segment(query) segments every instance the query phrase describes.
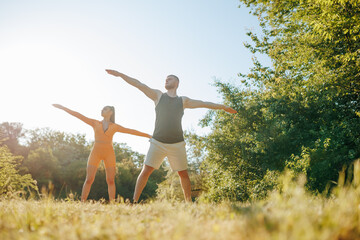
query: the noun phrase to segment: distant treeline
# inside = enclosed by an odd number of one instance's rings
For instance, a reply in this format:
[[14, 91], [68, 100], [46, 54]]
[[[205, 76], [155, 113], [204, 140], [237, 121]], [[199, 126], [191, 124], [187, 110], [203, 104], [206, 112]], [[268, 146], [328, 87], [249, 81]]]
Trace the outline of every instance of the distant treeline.
[[[5, 122], [0, 125], [0, 145], [8, 148], [8, 157], [10, 153], [15, 156], [12, 162], [20, 175], [31, 174], [32, 178], [36, 180], [40, 193], [42, 187], [48, 188], [50, 181], [53, 186], [52, 193], [55, 198], [66, 198], [71, 193], [76, 196], [79, 196], [86, 176], [86, 170], [87, 160], [91, 150], [93, 143], [86, 141], [85, 136], [80, 134], [71, 134], [45, 129], [27, 130], [23, 128], [21, 123], [11, 123]], [[144, 159], [144, 155], [131, 150], [126, 144], [120, 143], [114, 143], [114, 148], [117, 161], [116, 188], [116, 193], [125, 198], [131, 198], [134, 190], [136, 179], [141, 169]], [[108, 198], [106, 179], [103, 165], [101, 163], [90, 193], [89, 198], [97, 200], [101, 198]], [[146, 199], [156, 195], [157, 184], [165, 180], [166, 171], [163, 167], [151, 176], [141, 198]]]

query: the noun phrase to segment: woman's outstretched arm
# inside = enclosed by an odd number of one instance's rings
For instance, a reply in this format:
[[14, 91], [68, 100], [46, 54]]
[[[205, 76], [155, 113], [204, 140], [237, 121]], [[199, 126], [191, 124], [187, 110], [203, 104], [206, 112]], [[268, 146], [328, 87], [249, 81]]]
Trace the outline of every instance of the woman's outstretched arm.
[[137, 136], [145, 137], [150, 138], [152, 138], [152, 136], [146, 133], [142, 132], [136, 130], [123, 127], [117, 124], [116, 125], [116, 131], [118, 132], [125, 133]]
[[88, 118], [77, 112], [67, 108], [59, 104], [53, 104], [53, 106], [62, 110], [63, 110], [73, 116], [76, 117], [86, 123], [90, 125], [90, 126], [94, 126], [94, 124], [96, 120]]

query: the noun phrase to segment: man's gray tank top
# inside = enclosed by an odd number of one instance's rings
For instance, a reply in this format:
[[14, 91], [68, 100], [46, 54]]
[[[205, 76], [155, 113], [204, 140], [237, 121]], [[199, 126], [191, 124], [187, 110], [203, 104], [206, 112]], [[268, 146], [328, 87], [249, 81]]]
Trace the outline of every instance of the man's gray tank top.
[[155, 108], [156, 113], [155, 130], [154, 128], [153, 138], [158, 141], [163, 143], [167, 143], [169, 144], [184, 141], [182, 126], [181, 122], [184, 113], [183, 104], [182, 98], [178, 96], [176, 97], [171, 97], [166, 94], [168, 93], [163, 93], [161, 96], [159, 101]]

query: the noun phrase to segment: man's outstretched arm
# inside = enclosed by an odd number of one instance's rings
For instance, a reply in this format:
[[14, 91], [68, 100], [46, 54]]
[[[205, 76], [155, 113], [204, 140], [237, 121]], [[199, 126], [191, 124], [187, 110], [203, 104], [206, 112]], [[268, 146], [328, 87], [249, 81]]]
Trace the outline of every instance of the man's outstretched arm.
[[183, 105], [184, 109], [187, 108], [202, 108], [217, 109], [221, 109], [227, 112], [232, 113], [237, 113], [237, 111], [232, 108], [222, 104], [218, 104], [210, 102], [206, 102], [199, 100], [194, 100], [187, 97], [183, 97]]
[[118, 77], [120, 77], [129, 84], [137, 88], [143, 92], [144, 94], [155, 102], [157, 102], [159, 99], [162, 93], [160, 90], [154, 89], [153, 89], [142, 83], [138, 80], [130, 77], [124, 74], [114, 70], [106, 69], [106, 72], [111, 75]]

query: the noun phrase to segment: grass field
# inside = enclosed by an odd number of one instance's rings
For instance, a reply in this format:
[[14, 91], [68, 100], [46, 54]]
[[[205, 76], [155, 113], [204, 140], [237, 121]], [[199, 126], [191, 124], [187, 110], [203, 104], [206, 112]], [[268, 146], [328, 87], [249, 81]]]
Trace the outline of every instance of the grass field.
[[0, 200], [0, 239], [158, 239], [183, 239], [188, 240], [197, 239], [237, 239], [315, 239], [360, 239], [360, 188], [355, 186], [340, 187], [334, 190], [331, 198], [317, 197], [309, 194], [305, 191], [302, 183], [286, 182], [281, 193], [277, 191], [273, 192], [266, 201], [261, 201], [249, 204], [228, 202], [216, 204], [200, 203], [162, 202], [158, 201], [133, 206], [122, 203], [106, 204], [98, 202], [81, 203], [77, 201], [56, 201], [49, 197], [40, 200], [4, 199]]

